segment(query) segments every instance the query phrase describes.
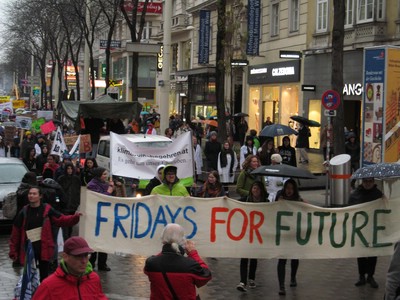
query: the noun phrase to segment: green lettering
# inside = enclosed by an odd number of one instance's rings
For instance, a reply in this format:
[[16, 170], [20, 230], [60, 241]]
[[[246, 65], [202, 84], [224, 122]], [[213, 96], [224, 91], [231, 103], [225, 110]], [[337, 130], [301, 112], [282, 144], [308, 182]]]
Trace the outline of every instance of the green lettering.
[[330, 212], [314, 212], [314, 215], [320, 217], [319, 227], [318, 234], [318, 242], [320, 246], [323, 242], [323, 235], [324, 221], [324, 217], [330, 215]]
[[[354, 247], [355, 245], [355, 236], [357, 235], [362, 243], [363, 243], [365, 247], [368, 247], [369, 246], [367, 241], [363, 234], [361, 232], [362, 229], [367, 225], [368, 221], [368, 215], [367, 213], [363, 211], [358, 211], [360, 212], [355, 213], [352, 219], [352, 229], [351, 246]], [[362, 216], [364, 218], [363, 223], [359, 226], [357, 226], [357, 218], [358, 216]]]
[[282, 217], [285, 216], [293, 216], [293, 212], [281, 211], [280, 210], [277, 214], [276, 225], [276, 244], [277, 246], [280, 245], [281, 235], [281, 231], [284, 230], [289, 231], [291, 227], [287, 226], [283, 226], [282, 223]]
[[340, 243], [336, 243], [335, 238], [335, 228], [337, 221], [337, 213], [332, 213], [332, 222], [330, 230], [330, 237], [331, 245], [335, 248], [342, 248], [345, 244], [347, 236], [347, 224], [346, 226], [349, 217], [349, 213], [345, 213], [344, 215], [344, 219], [342, 225], [342, 240]]
[[391, 243], [378, 243], [378, 231], [387, 229], [386, 228], [386, 226], [379, 226], [378, 223], [378, 218], [379, 214], [390, 214], [391, 212], [391, 210], [379, 209], [374, 211], [373, 234], [373, 246], [376, 247], [385, 247], [390, 246], [393, 244]]
[[311, 213], [307, 213], [307, 227], [306, 231], [305, 236], [303, 239], [301, 235], [302, 230], [301, 226], [302, 220], [302, 214], [303, 213], [299, 212], [297, 214], [297, 228], [296, 235], [297, 243], [301, 245], [304, 245], [308, 243], [311, 235], [312, 229], [312, 215]]

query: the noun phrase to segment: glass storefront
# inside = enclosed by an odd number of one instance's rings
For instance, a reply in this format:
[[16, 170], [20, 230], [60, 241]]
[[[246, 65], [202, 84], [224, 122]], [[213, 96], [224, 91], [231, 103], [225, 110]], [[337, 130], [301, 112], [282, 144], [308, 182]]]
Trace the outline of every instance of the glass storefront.
[[[286, 84], [284, 85], [279, 85], [269, 86], [265, 85], [259, 86], [251, 86], [249, 93], [249, 128], [254, 129], [260, 132], [264, 126], [264, 124], [268, 116], [273, 123], [287, 125], [293, 127], [293, 122], [290, 118], [290, 116], [298, 114], [299, 84], [292, 85]], [[294, 145], [294, 141], [292, 141], [291, 145]]]

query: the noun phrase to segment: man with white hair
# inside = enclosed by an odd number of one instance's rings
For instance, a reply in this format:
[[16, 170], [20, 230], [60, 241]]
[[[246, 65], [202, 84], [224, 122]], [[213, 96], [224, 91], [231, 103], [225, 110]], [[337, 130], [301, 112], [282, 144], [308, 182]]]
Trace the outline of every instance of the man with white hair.
[[193, 241], [185, 239], [183, 227], [178, 224], [171, 223], [164, 228], [161, 238], [163, 245], [161, 253], [157, 255], [149, 257], [146, 261], [144, 269], [144, 273], [148, 276], [151, 284], [151, 292], [150, 299], [181, 299], [196, 300], [196, 287], [204, 286], [211, 278], [211, 273], [208, 267], [198, 254]]

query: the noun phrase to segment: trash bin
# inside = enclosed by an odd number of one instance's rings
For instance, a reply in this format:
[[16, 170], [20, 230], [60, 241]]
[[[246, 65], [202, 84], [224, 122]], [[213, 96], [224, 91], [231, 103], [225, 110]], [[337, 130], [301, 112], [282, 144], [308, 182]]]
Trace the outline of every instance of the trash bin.
[[334, 157], [329, 161], [330, 165], [329, 167], [330, 189], [330, 206], [343, 206], [347, 205], [350, 192], [351, 165], [351, 159], [350, 155], [346, 154], [342, 154]]

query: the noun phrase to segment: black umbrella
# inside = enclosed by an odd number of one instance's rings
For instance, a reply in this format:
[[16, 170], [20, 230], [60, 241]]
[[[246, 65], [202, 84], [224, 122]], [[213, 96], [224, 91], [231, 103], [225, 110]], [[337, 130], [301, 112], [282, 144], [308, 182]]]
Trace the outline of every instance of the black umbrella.
[[240, 112], [233, 115], [236, 117], [246, 117], [250, 116], [246, 113]]
[[290, 127], [285, 125], [279, 124], [271, 124], [273, 125], [268, 125], [263, 128], [259, 134], [259, 136], [263, 136], [272, 137], [286, 135], [297, 134], [297, 132]]
[[369, 165], [361, 168], [354, 172], [354, 173], [351, 178], [353, 179], [374, 178], [380, 179], [400, 177], [400, 164], [398, 163], [379, 163], [377, 164]]
[[251, 172], [251, 174], [252, 174], [275, 177], [286, 177], [306, 179], [315, 179], [316, 177], [311, 172], [306, 169], [303, 169], [284, 164], [276, 164], [278, 165], [261, 166]]
[[312, 120], [309, 119], [301, 116], [291, 116], [290, 118], [295, 121], [304, 125], [311, 127], [319, 127], [322, 125], [319, 122]]

